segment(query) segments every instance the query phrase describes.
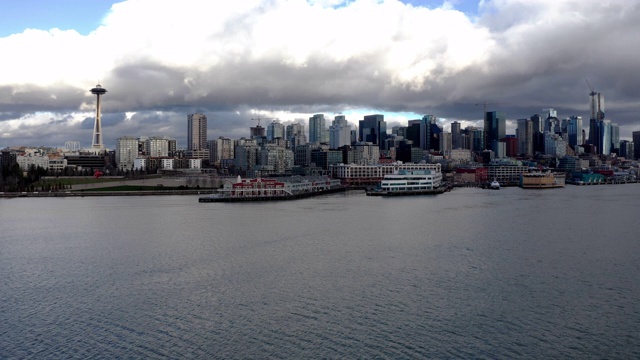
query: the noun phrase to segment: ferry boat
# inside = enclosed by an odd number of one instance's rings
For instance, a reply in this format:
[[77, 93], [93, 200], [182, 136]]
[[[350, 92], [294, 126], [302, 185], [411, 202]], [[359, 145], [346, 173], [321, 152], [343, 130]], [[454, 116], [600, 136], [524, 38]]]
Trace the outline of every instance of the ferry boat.
[[340, 180], [333, 179], [323, 176], [298, 176], [282, 178], [265, 178], [243, 179], [239, 176], [235, 182], [229, 181], [225, 182], [220, 190], [215, 194], [199, 198], [199, 202], [233, 202], [258, 201], [291, 200], [338, 192], [345, 191], [345, 187], [341, 185]]
[[493, 190], [499, 190], [500, 188], [500, 183], [495, 179], [490, 183], [489, 188]]
[[443, 193], [446, 189], [442, 184], [442, 173], [434, 170], [400, 170], [393, 174], [385, 175], [380, 184], [373, 190], [367, 191], [367, 195], [372, 196], [387, 196], [410, 195], [437, 194]]
[[536, 171], [538, 172], [523, 173], [520, 177], [519, 187], [526, 189], [537, 189], [556, 188], [560, 188], [565, 186], [565, 173], [553, 173], [549, 171], [545, 172]]

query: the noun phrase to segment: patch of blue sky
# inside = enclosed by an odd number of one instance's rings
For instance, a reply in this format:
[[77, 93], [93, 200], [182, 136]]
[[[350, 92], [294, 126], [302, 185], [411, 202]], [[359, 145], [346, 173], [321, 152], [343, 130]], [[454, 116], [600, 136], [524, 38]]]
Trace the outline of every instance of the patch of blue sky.
[[86, 35], [100, 26], [104, 17], [108, 14], [113, 4], [120, 1], [109, 0], [8, 0], [2, 2], [0, 13], [0, 37], [6, 37], [10, 35], [22, 33], [27, 29], [49, 30], [55, 28], [63, 30], [74, 30], [81, 34]]
[[400, 0], [404, 3], [409, 4], [416, 6], [425, 7], [431, 9], [446, 7], [454, 9], [464, 13], [468, 15], [472, 15], [474, 16], [478, 14], [479, 0], [450, 0], [446, 1], [440, 0]]
[[[475, 16], [478, 14], [479, 0], [402, 0], [398, 0], [403, 3], [411, 5], [415, 7], [424, 7], [429, 9], [444, 8], [454, 9], [464, 13], [470, 16]], [[339, 8], [347, 6], [356, 0], [307, 0], [313, 4], [321, 4], [325, 6], [330, 6], [335, 8]]]

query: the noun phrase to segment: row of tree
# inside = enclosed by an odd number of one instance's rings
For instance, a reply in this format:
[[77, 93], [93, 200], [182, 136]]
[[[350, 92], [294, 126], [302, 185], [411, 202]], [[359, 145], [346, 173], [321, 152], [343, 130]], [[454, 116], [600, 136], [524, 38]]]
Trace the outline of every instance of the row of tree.
[[15, 163], [8, 166], [3, 166], [0, 179], [0, 191], [5, 192], [14, 192], [35, 191], [35, 185], [42, 177], [47, 175], [47, 170], [41, 167], [31, 166], [25, 174], [17, 163]]

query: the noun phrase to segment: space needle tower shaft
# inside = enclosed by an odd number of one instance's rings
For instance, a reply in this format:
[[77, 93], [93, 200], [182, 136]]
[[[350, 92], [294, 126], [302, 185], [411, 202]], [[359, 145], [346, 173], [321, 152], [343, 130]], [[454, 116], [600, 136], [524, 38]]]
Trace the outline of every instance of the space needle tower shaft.
[[102, 136], [101, 115], [101, 104], [100, 99], [101, 95], [103, 95], [108, 91], [102, 87], [99, 83], [95, 88], [91, 89], [92, 94], [96, 95], [97, 99], [96, 104], [96, 115], [94, 125], [93, 137], [92, 142], [92, 148], [98, 150], [103, 150], [104, 148], [103, 140]]

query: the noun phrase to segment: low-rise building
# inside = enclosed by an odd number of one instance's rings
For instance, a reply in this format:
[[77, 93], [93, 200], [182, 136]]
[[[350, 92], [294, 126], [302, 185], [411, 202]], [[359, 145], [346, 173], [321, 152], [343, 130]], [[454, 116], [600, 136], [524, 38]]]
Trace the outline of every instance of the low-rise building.
[[454, 183], [463, 185], [466, 184], [483, 184], [489, 182], [488, 172], [487, 168], [481, 167], [467, 166], [469, 167], [458, 167], [454, 174]]
[[528, 171], [530, 167], [523, 165], [520, 161], [508, 158], [497, 159], [489, 163], [487, 167], [488, 180], [495, 180], [502, 184], [518, 184], [520, 180], [520, 175]]
[[396, 173], [400, 170], [433, 170], [441, 173], [441, 164], [410, 163], [394, 162], [396, 163], [368, 165], [348, 164], [341, 164], [330, 166], [330, 173], [333, 178], [340, 179], [343, 185], [354, 187], [361, 187], [374, 186], [381, 182], [384, 176]]
[[29, 168], [33, 166], [33, 167], [37, 168], [39, 167], [44, 169], [48, 169], [49, 165], [49, 157], [47, 156], [28, 154], [23, 155], [19, 155], [16, 157], [16, 161], [20, 167], [22, 171], [28, 171]]

